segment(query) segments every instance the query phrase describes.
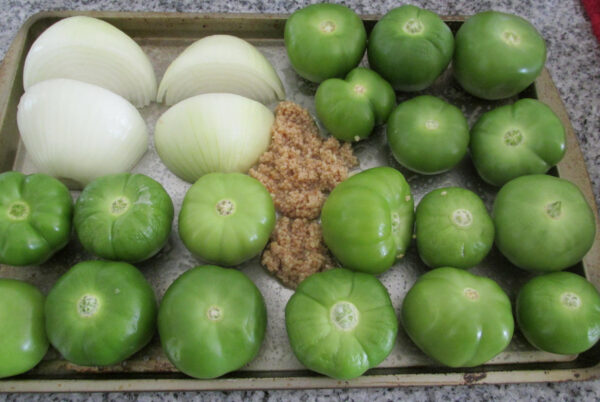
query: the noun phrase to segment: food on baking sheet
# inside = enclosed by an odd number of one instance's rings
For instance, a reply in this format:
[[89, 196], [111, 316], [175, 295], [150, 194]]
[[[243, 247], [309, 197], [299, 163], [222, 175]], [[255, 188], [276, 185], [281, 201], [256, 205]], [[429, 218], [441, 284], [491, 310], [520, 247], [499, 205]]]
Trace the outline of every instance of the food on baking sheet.
[[170, 108], [160, 116], [156, 124], [154, 138], [156, 149], [163, 163], [176, 175], [186, 181], [193, 183], [204, 174], [215, 172], [227, 173], [232, 172], [246, 173], [267, 149], [271, 138], [271, 129], [274, 117], [269, 109], [257, 101], [238, 95], [226, 93], [212, 93], [199, 95], [183, 100]]
[[46, 329], [49, 341], [66, 360], [81, 366], [104, 366], [117, 364], [125, 360], [148, 344], [155, 334], [157, 307], [153, 288], [138, 269], [129, 263], [112, 261], [89, 260], [78, 263], [72, 267], [58, 279], [48, 294], [45, 305]]
[[321, 83], [315, 95], [315, 106], [317, 115], [319, 119], [331, 135], [341, 140], [348, 141], [358, 141], [368, 137], [376, 126], [385, 124], [395, 104], [396, 95], [390, 84], [374, 71], [359, 66], [351, 71], [344, 80], [336, 78], [329, 79]]
[[94, 179], [107, 174], [130, 171], [147, 150], [149, 137], [146, 123], [138, 110], [124, 98], [102, 87], [80, 81], [62, 78], [43, 81], [30, 87], [20, 99], [17, 112], [17, 125], [27, 152], [38, 172], [50, 175], [69, 183], [73, 187], [82, 188]]
[[301, 76], [313, 82], [320, 82], [331, 77], [342, 77], [352, 69], [358, 65], [363, 56], [366, 46], [367, 36], [363, 21], [353, 10], [344, 5], [323, 3], [321, 4], [313, 4], [295, 11], [286, 21], [284, 32], [285, 45], [290, 62], [296, 72]]
[[557, 115], [545, 104], [535, 99], [525, 98], [511, 104], [498, 107], [480, 116], [471, 130], [469, 147], [473, 163], [480, 176], [484, 181], [497, 186], [501, 186], [510, 180], [523, 175], [545, 173], [562, 159], [566, 151], [566, 140], [564, 127]]
[[206, 93], [234, 93], [267, 104], [275, 101], [284, 99], [285, 93], [282, 83], [274, 68], [261, 52], [245, 40], [229, 35], [211, 35], [198, 40], [184, 50], [168, 67], [159, 85], [157, 101], [172, 105], [195, 95]]
[[501, 253], [517, 267], [537, 273], [559, 271], [572, 266], [582, 260], [594, 243], [596, 228], [593, 212], [581, 190], [573, 183], [568, 180], [548, 175], [527, 175], [511, 180], [502, 187], [495, 198], [492, 213], [496, 232], [495, 243]]
[[4, 278], [0, 278], [0, 319], [0, 334], [2, 334], [2, 342], [0, 342], [0, 378], [9, 377], [23, 373], [36, 366], [43, 358], [48, 350], [49, 344], [46, 334], [44, 316], [44, 296], [35, 286], [19, 280]]
[[398, 320], [387, 289], [373, 275], [342, 269], [335, 269], [326, 272], [315, 274], [302, 283], [286, 304], [285, 315], [286, 329], [292, 350], [299, 361], [309, 369], [331, 377], [346, 380], [358, 377], [366, 371], [382, 362], [390, 353], [394, 346], [398, 331]]
[[37, 265], [42, 264], [68, 244], [71, 235], [73, 207], [71, 195], [65, 185], [56, 179], [41, 173], [29, 175], [14, 171], [0, 173], [0, 264], [4, 264], [16, 266]]
[[260, 157], [258, 165], [250, 169], [249, 174], [262, 182], [272, 195], [276, 209], [284, 215], [293, 218], [317, 219], [327, 194], [339, 183], [348, 177], [348, 170], [358, 164], [357, 158], [353, 155], [350, 144], [341, 144], [334, 138], [326, 139], [320, 136], [318, 128], [307, 110], [292, 102], [287, 101], [279, 104], [275, 112], [275, 119], [272, 129], [271, 144], [266, 152]]
[[422, 198], [416, 210], [415, 217], [415, 235], [419, 255], [425, 264], [433, 268], [448, 266], [464, 269], [468, 269], [477, 265], [483, 260], [492, 248], [494, 237], [494, 225], [483, 201], [477, 194], [464, 188], [456, 187], [445, 187], [431, 191]]
[[148, 104], [156, 98], [157, 84], [153, 67], [150, 60], [138, 44], [126, 34], [114, 26], [102, 20], [86, 16], [74, 16], [58, 21], [43, 32], [35, 41], [27, 54], [23, 72], [23, 83], [26, 91], [35, 84], [45, 80], [60, 78], [66, 78], [85, 82], [103, 87], [123, 97], [139, 108]]
[[460, 109], [440, 98], [429, 95], [422, 95], [400, 103], [390, 115], [386, 129], [387, 140], [394, 157], [404, 167], [421, 174], [437, 174], [450, 170], [461, 161], [466, 154], [469, 142], [469, 126], [467, 120]]
[[86, 186], [77, 200], [74, 211], [74, 224], [79, 240], [86, 250], [104, 259], [134, 263], [146, 260], [158, 253], [168, 240], [174, 215], [174, 208], [172, 200], [161, 184], [150, 177], [142, 174], [122, 173], [100, 177]]
[[517, 94], [527, 88], [541, 72], [546, 60], [546, 47], [544, 39], [532, 24], [526, 20], [516, 15], [489, 10], [473, 15], [462, 24], [455, 36], [455, 46], [452, 65], [454, 76], [463, 89], [473, 95], [485, 99], [494, 100], [507, 98]]
[[414, 204], [409, 185], [402, 174], [394, 168], [382, 166], [366, 170], [351, 177], [336, 187], [327, 200], [323, 208], [321, 219], [324, 241], [336, 258], [346, 268], [378, 275], [387, 270], [399, 259], [403, 258], [410, 244], [413, 231], [414, 211]]
[[472, 274], [465, 270], [451, 267], [441, 267], [428, 272], [419, 277], [404, 298], [401, 309], [401, 319], [404, 329], [411, 339], [425, 354], [446, 366], [455, 367], [473, 367], [483, 364], [504, 350], [511, 341], [514, 330], [514, 321], [511, 304], [507, 295], [497, 283], [489, 278]]
[[249, 174], [262, 182], [272, 195], [276, 208], [283, 216], [277, 223], [270, 242], [262, 255], [262, 263], [286, 285], [294, 288], [309, 275], [334, 266], [334, 262], [323, 242], [319, 222], [310, 220], [318, 218], [327, 195], [337, 184], [347, 178], [349, 169], [358, 163], [348, 143], [342, 145], [334, 138], [322, 138], [314, 121], [306, 109], [292, 102], [285, 101], [279, 104], [275, 113], [275, 120], [272, 130], [272, 141], [268, 151], [261, 156], [258, 165], [250, 170]]
[[260, 291], [246, 275], [238, 270], [206, 265], [193, 268], [180, 275], [168, 288], [161, 302], [158, 314], [158, 328], [162, 347], [169, 360], [180, 370], [190, 376], [197, 378], [215, 378], [242, 367], [253, 359], [258, 353], [264, 338], [267, 322], [267, 313], [264, 299]]
[[321, 227], [317, 221], [304, 219], [293, 219], [286, 217], [282, 217], [278, 221], [272, 234], [270, 242], [262, 255], [262, 264], [282, 281], [284, 285], [294, 288], [307, 277], [317, 272], [323, 271], [336, 266], [322, 239]]
[[241, 173], [210, 173], [197, 180], [186, 193], [179, 216], [179, 234], [186, 248], [196, 256], [208, 262], [229, 266], [236, 265], [256, 256], [263, 250], [275, 225], [276, 217], [275, 209], [270, 194], [258, 180]]
[[430, 86], [446, 69], [451, 60], [454, 49], [454, 37], [448, 25], [434, 12], [411, 5], [405, 5], [391, 10], [378, 21], [370, 34], [367, 53], [370, 67], [379, 73], [398, 91], [420, 91]]

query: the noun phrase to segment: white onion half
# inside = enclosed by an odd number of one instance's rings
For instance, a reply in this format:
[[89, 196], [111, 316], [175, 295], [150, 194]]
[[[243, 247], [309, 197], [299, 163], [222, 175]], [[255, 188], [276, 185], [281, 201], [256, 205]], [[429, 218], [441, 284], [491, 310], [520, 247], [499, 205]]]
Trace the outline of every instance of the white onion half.
[[25, 91], [38, 82], [55, 78], [68, 78], [95, 84], [110, 90], [124, 97], [137, 106], [147, 105], [156, 98], [157, 84], [155, 74], [149, 59], [139, 45], [123, 32], [107, 22], [94, 18], [83, 16], [76, 16], [63, 19], [49, 27], [34, 43], [28, 53], [25, 62], [23, 76]]
[[167, 167], [180, 178], [192, 183], [204, 174], [212, 172], [247, 172], [258, 160], [260, 156], [268, 147], [271, 137], [271, 129], [274, 119], [273, 113], [261, 103], [235, 94], [222, 93], [220, 94], [204, 94], [189, 98], [173, 106], [164, 113], [156, 123], [154, 139], [158, 154]]
[[146, 151], [148, 144], [148, 134], [145, 122], [136, 108], [125, 99], [99, 86], [68, 79], [45, 80], [33, 86], [21, 97], [17, 113], [17, 124], [27, 151], [38, 171], [64, 180], [74, 187], [81, 187], [98, 177], [107, 174], [129, 171]]
[[213, 35], [201, 39], [195, 42], [183, 51], [168, 67], [159, 85], [157, 101], [171, 105], [195, 95], [206, 93], [234, 93], [267, 104], [285, 98], [285, 92], [281, 81], [272, 65], [257, 49], [245, 40], [229, 35]]

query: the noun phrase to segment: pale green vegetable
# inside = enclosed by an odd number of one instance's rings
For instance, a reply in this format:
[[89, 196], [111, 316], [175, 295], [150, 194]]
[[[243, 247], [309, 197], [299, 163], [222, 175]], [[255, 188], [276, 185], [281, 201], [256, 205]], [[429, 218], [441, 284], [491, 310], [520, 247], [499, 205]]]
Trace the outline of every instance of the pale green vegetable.
[[17, 124], [28, 154], [38, 171], [66, 181], [73, 187], [82, 187], [96, 178], [108, 174], [129, 171], [145, 153], [148, 143], [148, 136], [146, 124], [137, 109], [125, 99], [104, 88], [84, 82], [66, 79], [54, 79], [41, 82], [29, 88], [21, 98], [17, 114]]
[[23, 74], [24, 87], [26, 91], [36, 83], [49, 79], [64, 78], [82, 81], [101, 86], [125, 98], [137, 106], [145, 106], [155, 99], [157, 88], [156, 78], [150, 61], [139, 45], [123, 32], [107, 22], [87, 16], [75, 16], [60, 20], [43, 32], [33, 44], [26, 57]]
[[158, 154], [167, 167], [180, 178], [192, 183], [204, 174], [212, 172], [247, 172], [258, 160], [261, 154], [265, 152], [270, 142], [272, 125], [274, 120], [273, 113], [259, 102], [237, 95], [225, 93], [213, 93], [194, 96], [178, 103], [165, 112], [156, 123], [154, 140]]
[[285, 93], [283, 86], [275, 70], [268, 60], [253, 46], [245, 40], [229, 35], [213, 35], [201, 39], [195, 42], [183, 51], [168, 67], [159, 85], [157, 101], [171, 105], [195, 95], [207, 93], [234, 93], [267, 104], [275, 101], [284, 99]]

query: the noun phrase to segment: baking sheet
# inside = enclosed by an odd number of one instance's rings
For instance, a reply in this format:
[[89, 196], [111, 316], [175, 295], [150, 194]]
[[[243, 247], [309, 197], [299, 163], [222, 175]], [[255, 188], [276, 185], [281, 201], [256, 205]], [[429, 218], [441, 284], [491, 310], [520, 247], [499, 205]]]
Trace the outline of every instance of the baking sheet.
[[[251, 278], [264, 295], [267, 306], [268, 322], [265, 340], [257, 358], [239, 371], [232, 373], [226, 377], [275, 375], [279, 378], [294, 377], [303, 372], [303, 367], [293, 355], [285, 333], [284, 312], [285, 304], [293, 292], [282, 285], [261, 266], [256, 258], [238, 267]], [[490, 210], [497, 189], [482, 182], [477, 175], [468, 156], [455, 168], [443, 174], [428, 176], [412, 173], [396, 164], [386, 144], [384, 128], [378, 128], [369, 139], [353, 146], [360, 163], [358, 170], [384, 165], [394, 166], [404, 174], [410, 184], [416, 205], [425, 194], [434, 189], [446, 186], [460, 186], [471, 190], [480, 195]], [[42, 363], [22, 377], [33, 379], [56, 378], [60, 379], [85, 378], [80, 376], [99, 375], [113, 376], [152, 373], [154, 379], [167, 378], [177, 371], [164, 356], [156, 335], [150, 345], [120, 365], [100, 368], [82, 368], [62, 360], [55, 350], [51, 350]], [[177, 234], [177, 219], [167, 245], [159, 254], [148, 261], [137, 265], [152, 285], [159, 301], [173, 280], [185, 271], [201, 263], [186, 250]], [[34, 284], [46, 294], [59, 276], [76, 263], [93, 257], [85, 252], [74, 235], [68, 246], [45, 264], [39, 267], [20, 268], [0, 266], [0, 276], [22, 279]], [[250, 35], [249, 40], [271, 61], [283, 81], [287, 98], [307, 108], [315, 116], [313, 97], [317, 85], [304, 80], [297, 76], [290, 65], [281, 39], [255, 39]], [[459, 107], [472, 125], [481, 114], [499, 105], [514, 102], [516, 98], [495, 102], [477, 100], [463, 92], [447, 70], [429, 89], [415, 94], [398, 94], [398, 102], [425, 93], [438, 96]], [[398, 314], [404, 296], [414, 282], [427, 269], [420, 260], [413, 245], [405, 257], [379, 278], [389, 291], [395, 309]], [[447, 370], [423, 355], [401, 330], [395, 348], [387, 359], [378, 367], [393, 372], [421, 372], [440, 373]], [[158, 79], [172, 60], [188, 45], [203, 35], [199, 34], [176, 37], [144, 34], [134, 37], [151, 59]], [[510, 369], [531, 363], [556, 363], [573, 361], [577, 356], [562, 356], [534, 350], [516, 330], [515, 337], [507, 349], [486, 365], [499, 368], [508, 363]], [[494, 248], [488, 257], [471, 272], [489, 277], [497, 281], [513, 301], [520, 286], [530, 278], [529, 274], [513, 266]], [[191, 185], [174, 176], [161, 162], [152, 144], [134, 171], [149, 175], [161, 183], [173, 199], [176, 217], [185, 193]], [[152, 134], [156, 120], [166, 110], [166, 106], [154, 103], [140, 110]], [[13, 168], [28, 173], [35, 171], [22, 144], [19, 144]], [[536, 90], [532, 86], [520, 96], [536, 96]], [[227, 24], [223, 24], [223, 32], [229, 32]], [[573, 270], [583, 272], [581, 264]], [[242, 378], [237, 386], [244, 388]], [[303, 374], [312, 379], [315, 374]]]

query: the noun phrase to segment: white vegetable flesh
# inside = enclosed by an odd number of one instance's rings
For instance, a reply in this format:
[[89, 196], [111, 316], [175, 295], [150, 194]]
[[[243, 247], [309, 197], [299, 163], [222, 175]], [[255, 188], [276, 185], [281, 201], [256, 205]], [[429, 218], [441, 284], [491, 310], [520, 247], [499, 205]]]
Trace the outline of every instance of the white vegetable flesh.
[[157, 83], [154, 71], [149, 59], [139, 45], [126, 34], [107, 22], [87, 16], [76, 16], [63, 19], [48, 28], [33, 44], [26, 57], [23, 74], [24, 86], [26, 90], [38, 82], [56, 78], [67, 78], [98, 85], [120, 95], [139, 107], [149, 104], [156, 97]]
[[18, 106], [17, 119], [18, 127], [27, 152], [38, 171], [64, 180], [74, 187], [81, 187], [98, 177], [107, 174], [129, 171], [148, 149], [148, 134], [145, 122], [136, 108], [125, 99], [104, 88], [79, 81], [64, 79], [45, 80], [33, 86], [22, 96]]
[[164, 113], [156, 123], [154, 139], [158, 154], [167, 167], [180, 178], [192, 183], [204, 174], [212, 172], [247, 172], [258, 160], [261, 154], [267, 150], [271, 137], [271, 129], [274, 119], [273, 113], [265, 106], [255, 101], [238, 95], [225, 93], [212, 93], [191, 97], [173, 106]]
[[206, 93], [234, 93], [267, 104], [285, 98], [285, 92], [281, 81], [273, 67], [260, 51], [243, 39], [228, 35], [213, 35], [201, 39], [195, 42], [183, 51], [171, 64], [167, 69], [159, 86], [157, 101], [171, 105], [193, 96]]

